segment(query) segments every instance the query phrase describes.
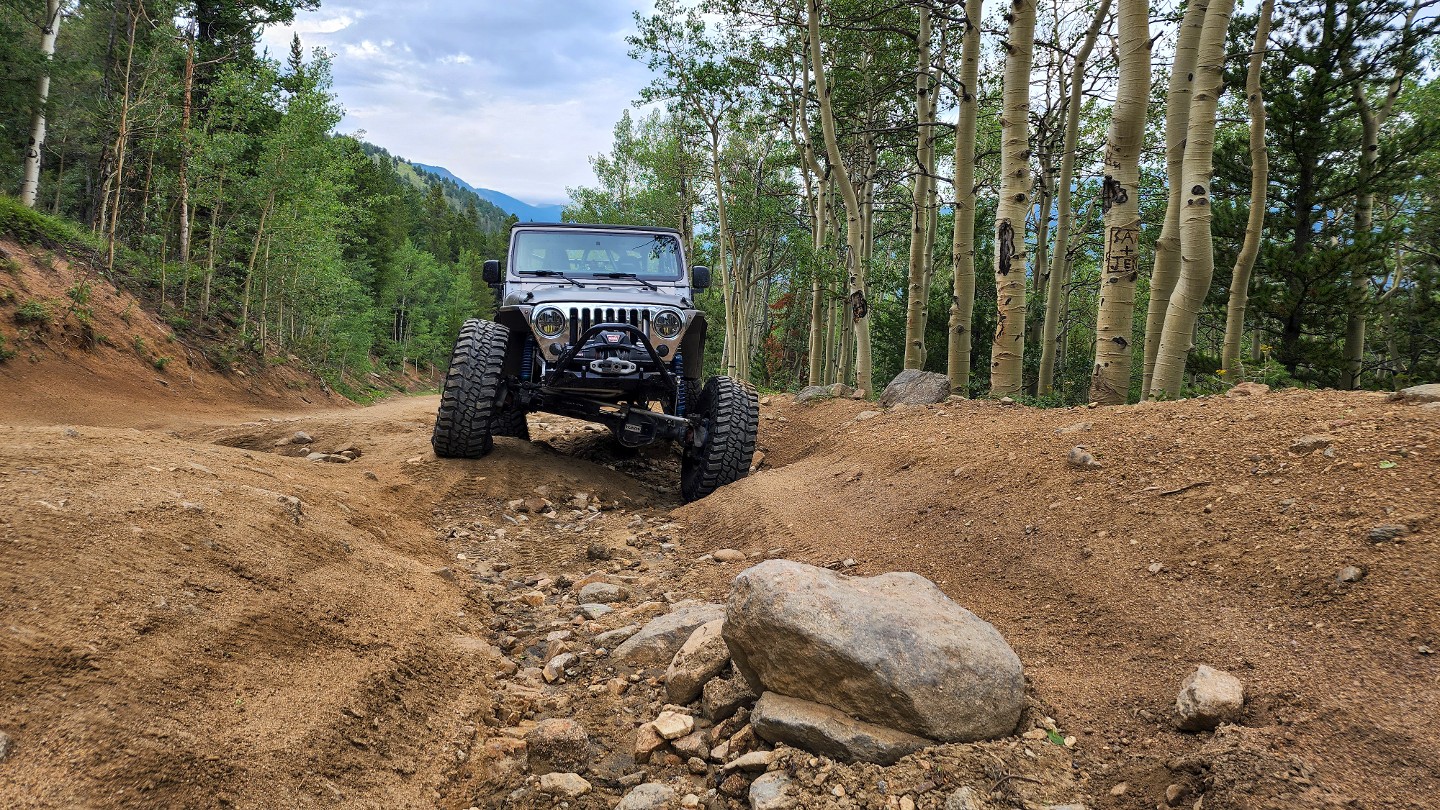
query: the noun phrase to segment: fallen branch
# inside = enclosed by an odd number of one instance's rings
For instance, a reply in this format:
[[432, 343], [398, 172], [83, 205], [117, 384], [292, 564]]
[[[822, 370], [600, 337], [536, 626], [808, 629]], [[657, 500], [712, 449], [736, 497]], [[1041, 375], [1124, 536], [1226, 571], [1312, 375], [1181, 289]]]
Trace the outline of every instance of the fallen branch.
[[1208, 485], [1213, 482], [1207, 481], [1200, 481], [1181, 486], [1177, 488], [1162, 491], [1158, 493], [1161, 496], [1168, 496], [1184, 492], [1197, 487]]

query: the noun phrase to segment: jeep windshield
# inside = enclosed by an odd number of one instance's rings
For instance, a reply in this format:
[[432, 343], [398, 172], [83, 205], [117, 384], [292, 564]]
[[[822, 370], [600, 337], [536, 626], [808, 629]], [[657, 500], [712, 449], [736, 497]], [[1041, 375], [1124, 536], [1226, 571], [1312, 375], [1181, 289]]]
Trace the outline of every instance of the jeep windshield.
[[513, 235], [513, 266], [518, 276], [559, 276], [563, 277], [633, 279], [646, 284], [653, 281], [673, 281], [681, 278], [678, 240], [673, 235], [637, 233], [570, 230], [522, 230]]

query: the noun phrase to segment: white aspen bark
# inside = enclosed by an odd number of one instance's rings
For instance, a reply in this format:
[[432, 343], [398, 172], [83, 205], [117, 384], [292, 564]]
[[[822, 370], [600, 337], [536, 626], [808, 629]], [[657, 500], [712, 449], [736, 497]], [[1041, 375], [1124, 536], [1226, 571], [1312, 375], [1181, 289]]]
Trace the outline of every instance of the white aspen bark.
[[[826, 78], [819, 33], [820, 0], [807, 0], [807, 22], [812, 68], [820, 105], [822, 131], [832, 172], [845, 204], [848, 283], [851, 298], [847, 303], [847, 316], [861, 315], [854, 319], [855, 363], [857, 387], [868, 394], [873, 393], [869, 323], [868, 317], [864, 317], [866, 307], [865, 266], [863, 261], [861, 215], [859, 200], [853, 183], [844, 165], [837, 138], [830, 88]], [[842, 369], [846, 363], [842, 357]]]
[[954, 221], [952, 256], [954, 275], [947, 344], [947, 372], [953, 392], [964, 396], [968, 393], [972, 344], [971, 328], [976, 281], [974, 239], [976, 195], [974, 185], [976, 136], [978, 112], [977, 88], [980, 45], [980, 25], [983, 14], [983, 0], [966, 0], [965, 12], [966, 22], [961, 47], [960, 85], [957, 89], [958, 115], [955, 138]]
[[1004, 76], [1001, 148], [1001, 189], [997, 214], [994, 267], [997, 296], [997, 323], [991, 351], [991, 395], [997, 397], [1018, 395], [1022, 387], [1026, 302], [1027, 255], [1025, 233], [1031, 185], [1029, 122], [1030, 77], [1033, 60], [1036, 0], [1015, 0], [1012, 6]]
[[183, 93], [180, 156], [178, 173], [179, 195], [179, 257], [182, 271], [188, 279], [192, 232], [189, 197], [190, 191], [188, 174], [190, 153], [189, 131], [191, 123], [194, 69], [194, 40], [189, 30], [186, 32], [186, 58], [183, 83]]
[[930, 71], [931, 23], [930, 10], [922, 5], [919, 11], [919, 25], [916, 38], [917, 54], [916, 85], [916, 117], [917, 123], [916, 170], [912, 191], [912, 216], [906, 315], [906, 328], [903, 365], [905, 369], [923, 369], [925, 354], [923, 316], [928, 300], [925, 272], [925, 256], [930, 251], [927, 238], [929, 187], [933, 166], [927, 158], [927, 143], [931, 135], [930, 116], [931, 75]]
[[46, 64], [44, 71], [37, 81], [37, 99], [24, 164], [23, 180], [20, 189], [20, 202], [27, 207], [34, 208], [37, 200], [42, 159], [47, 123], [46, 114], [50, 85], [50, 64], [53, 60], [59, 27], [62, 17], [62, 0], [47, 0], [45, 21], [42, 27], [41, 54]]
[[1104, 212], [1105, 250], [1100, 283], [1095, 358], [1089, 399], [1100, 404], [1124, 404], [1128, 399], [1132, 366], [1134, 296], [1139, 267], [1140, 211], [1139, 207], [1140, 173], [1139, 163], [1150, 84], [1149, 0], [1119, 0], [1118, 41], [1119, 80], [1107, 143], [1102, 201]]
[[1223, 67], [1228, 24], [1233, 10], [1234, 0], [1212, 0], [1207, 11], [1198, 51], [1184, 157], [1183, 182], [1185, 200], [1180, 222], [1182, 272], [1167, 308], [1149, 394], [1153, 398], [1178, 396], [1181, 388], [1187, 356], [1192, 346], [1198, 312], [1210, 287], [1214, 267], [1211, 222], [1210, 186], [1213, 178], [1214, 136], [1218, 98], [1223, 89]]
[[1038, 396], [1053, 393], [1060, 315], [1063, 309], [1061, 293], [1068, 274], [1068, 247], [1073, 215], [1071, 201], [1086, 64], [1109, 13], [1110, 0], [1102, 0], [1076, 54], [1069, 81], [1063, 149], [1057, 188], [1057, 217], [1055, 243], [1050, 258], [1046, 296], [1046, 307], [1040, 343], [1041, 355], [1036, 391]]
[[1274, 0], [1263, 0], [1247, 72], [1246, 88], [1248, 109], [1251, 119], [1249, 142], [1252, 173], [1250, 204], [1244, 242], [1233, 268], [1221, 362], [1221, 370], [1228, 381], [1237, 379], [1241, 340], [1248, 301], [1248, 288], [1251, 275], [1258, 254], [1263, 228], [1267, 194], [1268, 172], [1268, 155], [1265, 145], [1266, 119], [1261, 74], [1273, 14]]
[[1167, 183], [1169, 195], [1164, 224], [1156, 245], [1146, 323], [1142, 398], [1147, 397], [1151, 387], [1154, 367], [1169, 302], [1180, 273], [1180, 241], [1179, 218], [1184, 203], [1182, 174], [1198, 46], [1210, 0], [1189, 0], [1180, 28], [1168, 88], [1165, 130], [1166, 135]]

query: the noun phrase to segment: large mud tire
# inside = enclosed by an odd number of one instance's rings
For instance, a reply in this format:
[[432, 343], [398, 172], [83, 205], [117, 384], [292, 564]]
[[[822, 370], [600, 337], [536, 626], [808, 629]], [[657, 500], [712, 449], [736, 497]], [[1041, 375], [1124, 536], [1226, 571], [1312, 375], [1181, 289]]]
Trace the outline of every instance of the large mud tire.
[[482, 457], [492, 450], [496, 418], [499, 414], [502, 373], [509, 334], [507, 327], [488, 321], [470, 318], [463, 325], [454, 348], [442, 391], [431, 445], [438, 457], [475, 459]]
[[745, 477], [748, 473], [755, 451], [759, 409], [758, 398], [753, 388], [726, 376], [714, 376], [707, 381], [691, 405], [691, 414], [699, 418], [698, 428], [703, 439], [699, 445], [687, 441], [682, 462], [681, 487], [682, 500], [689, 502], [703, 498], [723, 486]]
[[492, 432], [493, 436], [503, 436], [514, 437], [529, 441], [530, 437], [528, 422], [525, 411], [509, 408], [503, 408], [497, 415], [493, 424]]

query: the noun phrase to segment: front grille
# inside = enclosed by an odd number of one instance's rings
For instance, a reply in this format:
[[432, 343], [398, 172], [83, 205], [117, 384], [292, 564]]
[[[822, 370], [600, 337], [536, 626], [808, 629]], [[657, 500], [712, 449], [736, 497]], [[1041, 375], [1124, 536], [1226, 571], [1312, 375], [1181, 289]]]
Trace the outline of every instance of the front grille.
[[578, 342], [580, 335], [594, 325], [600, 323], [624, 323], [639, 328], [649, 339], [651, 314], [646, 308], [585, 307], [569, 309], [570, 341], [572, 345]]

